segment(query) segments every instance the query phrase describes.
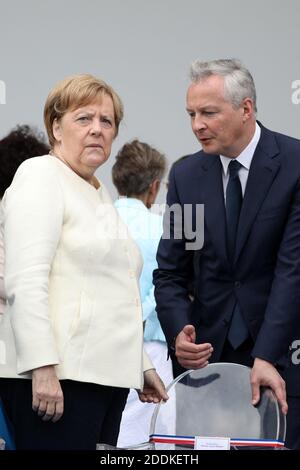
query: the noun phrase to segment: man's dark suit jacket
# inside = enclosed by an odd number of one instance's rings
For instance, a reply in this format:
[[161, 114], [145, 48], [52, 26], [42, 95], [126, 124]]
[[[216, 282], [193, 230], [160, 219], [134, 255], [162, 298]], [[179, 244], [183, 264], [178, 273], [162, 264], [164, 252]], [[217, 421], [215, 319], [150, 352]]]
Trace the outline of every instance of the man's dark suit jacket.
[[[169, 346], [186, 324], [194, 324], [197, 334], [197, 343], [210, 342], [214, 348], [212, 363], [219, 360], [227, 334], [234, 305], [237, 299], [254, 343], [253, 357], [258, 357], [279, 365], [286, 353], [296, 327], [300, 322], [300, 141], [268, 130], [261, 125], [261, 136], [253, 157], [249, 173], [240, 216], [234, 261], [231, 266], [227, 257], [226, 237], [226, 220], [221, 162], [218, 155], [210, 155], [200, 151], [177, 162], [171, 170], [167, 200], [169, 206], [176, 204], [193, 206], [192, 225], [195, 230], [195, 204], [204, 204], [204, 246], [197, 251], [185, 250], [186, 239], [161, 239], [157, 256], [158, 268], [154, 273], [155, 294], [158, 315]], [[194, 302], [189, 301], [188, 288], [192, 279], [194, 284]]]

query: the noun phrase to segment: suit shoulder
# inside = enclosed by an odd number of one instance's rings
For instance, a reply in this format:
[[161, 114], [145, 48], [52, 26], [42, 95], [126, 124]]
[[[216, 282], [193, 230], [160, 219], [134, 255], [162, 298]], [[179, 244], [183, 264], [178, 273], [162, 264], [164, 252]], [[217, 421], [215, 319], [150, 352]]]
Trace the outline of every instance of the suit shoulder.
[[263, 151], [268, 154], [272, 157], [277, 156], [280, 160], [283, 165], [287, 165], [287, 168], [294, 167], [299, 169], [300, 161], [300, 140], [296, 138], [277, 132], [268, 129], [262, 126], [262, 139], [258, 144]]
[[204, 151], [198, 151], [198, 152], [191, 154], [186, 155], [180, 158], [174, 162], [170, 170], [179, 171], [181, 172], [183, 170], [192, 168], [199, 165], [204, 155]]
[[275, 133], [275, 139], [277, 143], [281, 157], [281, 161], [284, 166], [290, 171], [295, 171], [299, 176], [300, 168], [300, 140], [296, 138], [279, 133]]
[[275, 138], [280, 146], [280, 147], [284, 146], [288, 146], [292, 148], [294, 148], [298, 150], [300, 149], [300, 140], [294, 137], [289, 136], [281, 133], [275, 132], [274, 133]]

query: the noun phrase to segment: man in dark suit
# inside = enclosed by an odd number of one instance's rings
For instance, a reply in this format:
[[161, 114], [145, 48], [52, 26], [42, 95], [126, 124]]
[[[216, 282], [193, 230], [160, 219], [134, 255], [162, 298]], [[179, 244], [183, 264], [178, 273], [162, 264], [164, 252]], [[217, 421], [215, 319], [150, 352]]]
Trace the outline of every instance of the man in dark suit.
[[[248, 70], [235, 60], [218, 60], [209, 62], [195, 62], [191, 68], [191, 82], [187, 94], [187, 111], [190, 116], [193, 131], [203, 150], [176, 163], [170, 173], [167, 203], [172, 217], [158, 248], [158, 268], [154, 273], [155, 292], [158, 315], [172, 354], [183, 368], [200, 368], [211, 362], [237, 362], [251, 367], [252, 404], [257, 404], [260, 397], [260, 386], [270, 386], [276, 395], [283, 412], [287, 414], [285, 383], [278, 371], [287, 363], [285, 359], [295, 326], [299, 323], [300, 305], [300, 141], [268, 130], [256, 121], [256, 94], [253, 79]], [[204, 242], [202, 248], [192, 243], [187, 233], [197, 233], [200, 211], [196, 211], [200, 204], [204, 204]], [[189, 286], [192, 280], [194, 289], [193, 301], [189, 295]], [[180, 227], [189, 227], [188, 231], [179, 236]]]

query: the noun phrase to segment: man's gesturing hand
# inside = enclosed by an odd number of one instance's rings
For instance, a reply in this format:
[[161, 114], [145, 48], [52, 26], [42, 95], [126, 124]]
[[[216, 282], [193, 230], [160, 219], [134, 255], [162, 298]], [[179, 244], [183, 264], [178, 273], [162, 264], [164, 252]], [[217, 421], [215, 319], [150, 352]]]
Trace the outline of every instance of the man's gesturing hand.
[[196, 344], [195, 345], [196, 337], [195, 329], [193, 325], [186, 325], [183, 329], [178, 335], [176, 339], [175, 346], [175, 354], [180, 365], [187, 369], [198, 369], [202, 368], [207, 365], [213, 351], [212, 345], [210, 343]]

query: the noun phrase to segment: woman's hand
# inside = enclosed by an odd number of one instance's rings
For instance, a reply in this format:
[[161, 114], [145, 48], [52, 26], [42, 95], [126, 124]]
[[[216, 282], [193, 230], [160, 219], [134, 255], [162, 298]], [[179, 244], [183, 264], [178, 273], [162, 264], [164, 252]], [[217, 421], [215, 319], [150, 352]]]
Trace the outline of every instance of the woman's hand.
[[60, 383], [56, 375], [55, 368], [54, 366], [46, 366], [32, 370], [32, 376], [32, 409], [45, 421], [51, 420], [55, 422], [59, 420], [63, 414], [64, 406], [64, 398]]
[[139, 396], [140, 401], [144, 402], [153, 403], [158, 403], [162, 400], [166, 401], [169, 398], [166, 392], [164, 384], [161, 379], [157, 373], [155, 369], [150, 369], [144, 372], [144, 389], [137, 392]]

